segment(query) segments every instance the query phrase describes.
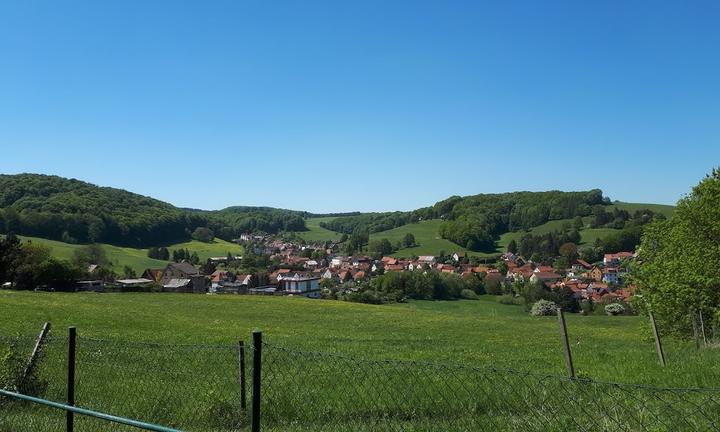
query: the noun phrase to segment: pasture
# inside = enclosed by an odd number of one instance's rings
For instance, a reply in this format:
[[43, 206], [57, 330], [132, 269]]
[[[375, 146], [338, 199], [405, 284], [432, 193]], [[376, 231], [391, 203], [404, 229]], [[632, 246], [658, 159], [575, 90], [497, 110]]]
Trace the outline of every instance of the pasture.
[[[116, 272], [121, 272], [125, 264], [140, 274], [145, 268], [164, 268], [168, 262], [147, 257], [148, 248], [137, 248], [123, 247], [106, 244], [101, 245]], [[216, 238], [210, 243], [205, 243], [194, 240], [167, 246], [171, 254], [174, 249], [188, 249], [191, 253], [196, 252], [202, 262], [213, 256], [225, 256], [229, 253], [236, 255], [243, 255], [243, 246]], [[75, 250], [83, 246], [76, 244], [71, 244], [58, 241], [34, 237], [20, 236], [21, 240], [44, 245], [50, 248], [51, 255], [59, 259], [71, 260]]]
[[[263, 430], [289, 431], [294, 430], [633, 430], [641, 425], [652, 430], [684, 430], [681, 426], [703, 428], [717, 417], [710, 406], [717, 391], [665, 390], [605, 384], [601, 381], [650, 384], [664, 387], [717, 386], [720, 382], [719, 350], [696, 351], [690, 343], [665, 338], [669, 367], [659, 368], [644, 318], [631, 316], [568, 316], [568, 327], [578, 377], [598, 379], [602, 382], [557, 378], [565, 372], [556, 318], [528, 316], [520, 306], [501, 305], [489, 296], [477, 301], [425, 302], [378, 306], [288, 297], [191, 295], [187, 294], [73, 294], [0, 291], [0, 314], [3, 318], [2, 343], [6, 334], [34, 335], [43, 321], [52, 321], [55, 331], [40, 366], [40, 378], [49, 384], [42, 395], [53, 400], [63, 400], [66, 342], [63, 337], [68, 324], [78, 326], [78, 404], [86, 407], [192, 431], [243, 431], [248, 419], [239, 407], [237, 340], [248, 341], [251, 329], [262, 328], [266, 344], [263, 349]], [[0, 430], [54, 430], [62, 417], [48, 410], [5, 406], [8, 415], [0, 418]], [[109, 424], [79, 420], [77, 431], [115, 431]], [[33, 337], [23, 339], [23, 353], [30, 350]], [[667, 417], [667, 409], [688, 414]], [[581, 414], [587, 405], [601, 407]]]
[[308, 231], [300, 232], [295, 232], [299, 237], [307, 241], [331, 241], [340, 240], [341, 234], [318, 226], [322, 222], [326, 222], [336, 218], [334, 217], [323, 217], [321, 218], [309, 218], [304, 220]]
[[[478, 366], [492, 366], [563, 375], [564, 366], [556, 319], [552, 317], [530, 317], [521, 307], [498, 304], [493, 296], [483, 296], [479, 301], [415, 301], [403, 304], [373, 305], [289, 297], [191, 295], [185, 294], [145, 294], [45, 293], [0, 291], [0, 314], [3, 324], [3, 333], [34, 335], [45, 321], [52, 322], [57, 333], [70, 325], [76, 325], [80, 335], [113, 340], [193, 344], [233, 344], [240, 338], [248, 338], [253, 328], [262, 328], [268, 341], [310, 351], [326, 351], [374, 359], [415, 360], [460, 363]], [[665, 340], [669, 367], [663, 369], [658, 366], [649, 328], [644, 318], [633, 316], [610, 317], [599, 315], [584, 316], [568, 314], [568, 326], [576, 367], [580, 375], [601, 380], [675, 386], [720, 386], [720, 350], [696, 351], [691, 343], [670, 339]]]

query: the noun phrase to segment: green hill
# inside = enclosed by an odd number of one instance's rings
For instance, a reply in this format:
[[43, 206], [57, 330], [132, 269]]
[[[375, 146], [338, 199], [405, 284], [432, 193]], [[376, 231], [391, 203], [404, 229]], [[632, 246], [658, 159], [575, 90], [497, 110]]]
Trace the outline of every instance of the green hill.
[[[128, 266], [139, 273], [148, 268], [161, 268], [166, 266], [169, 262], [153, 259], [147, 256], [148, 249], [140, 248], [121, 247], [107, 244], [100, 244], [106, 253], [109, 260], [113, 263], [113, 267], [116, 272], [121, 272], [124, 266]], [[229, 253], [241, 256], [244, 252], [240, 245], [216, 239], [211, 243], [203, 243], [195, 240], [182, 243], [178, 243], [167, 246], [170, 251], [177, 249], [187, 249], [191, 252], [197, 253], [201, 261], [205, 261], [210, 257], [225, 256]], [[65, 243], [58, 241], [26, 236], [18, 236], [23, 240], [50, 247], [51, 255], [59, 259], [71, 260], [76, 249], [83, 245]]]
[[248, 207], [238, 206], [216, 211], [207, 211], [178, 208], [168, 203], [120, 189], [97, 186], [80, 180], [37, 174], [20, 174], [16, 175], [0, 175], [0, 233], [13, 232], [17, 234], [57, 240], [69, 243], [105, 243], [120, 246], [144, 247], [189, 241], [194, 230], [199, 227], [210, 227], [218, 237], [228, 240], [239, 237], [242, 233], [262, 231], [269, 233], [292, 230], [297, 231], [305, 230], [303, 218], [308, 213], [264, 207]]
[[[379, 239], [386, 238], [393, 243], [403, 238], [408, 231], [414, 235], [419, 246], [414, 248], [402, 249], [396, 252], [395, 256], [426, 255], [436, 255], [441, 251], [448, 253], [462, 251], [472, 255], [483, 257], [494, 257], [504, 252], [512, 238], [518, 242], [525, 233], [530, 233], [534, 235], [539, 235], [561, 230], [564, 224], [572, 223], [574, 219], [562, 219], [549, 221], [525, 231], [508, 232], [500, 235], [495, 252], [476, 252], [470, 251], [450, 241], [440, 237], [439, 231], [443, 221], [438, 219], [434, 219], [410, 224], [396, 228], [371, 234], [370, 239]], [[581, 245], [593, 245], [598, 238], [603, 239], [612, 234], [619, 232], [621, 230], [609, 228], [589, 228], [592, 217], [583, 217], [585, 228], [580, 230], [581, 238]], [[637, 210], [648, 209], [666, 216], [670, 216], [674, 210], [674, 206], [650, 204], [617, 202], [607, 209], [612, 210], [613, 206], [633, 213]]]

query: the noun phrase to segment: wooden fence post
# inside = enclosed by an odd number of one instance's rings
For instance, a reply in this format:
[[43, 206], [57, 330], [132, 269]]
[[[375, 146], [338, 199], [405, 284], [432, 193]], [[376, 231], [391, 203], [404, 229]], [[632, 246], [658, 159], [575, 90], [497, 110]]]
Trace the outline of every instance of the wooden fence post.
[[700, 349], [700, 345], [699, 334], [696, 316], [694, 309], [690, 314], [691, 319], [692, 323], [693, 332], [693, 336], [695, 343], [696, 347], [696, 351]]
[[23, 387], [25, 383], [28, 376], [34, 371], [37, 360], [51, 326], [50, 322], [45, 322], [41, 331], [37, 339], [30, 357], [21, 375], [19, 383], [19, 387]]
[[261, 375], [262, 353], [262, 332], [258, 330], [254, 330], [252, 333], [253, 339], [253, 369], [252, 398], [251, 432], [260, 432], [260, 416], [261, 394]]
[[[67, 380], [67, 405], [74, 406], [75, 402], [75, 369], [76, 347], [76, 327], [73, 326], [68, 328], [68, 357]], [[66, 411], [66, 432], [73, 432], [74, 428], [74, 413], [71, 411]]]
[[661, 366], [666, 366], [666, 362], [664, 353], [661, 342], [655, 319], [653, 314], [650, 310], [649, 315], [654, 336], [656, 349], [659, 359]]
[[557, 311], [560, 329], [561, 341], [563, 345], [568, 375], [571, 379], [575, 377], [574, 367], [570, 348], [568, 338], [566, 324], [563, 313], [562, 309], [558, 306]]
[[703, 316], [702, 311], [702, 310], [699, 311], [700, 325], [701, 333], [703, 341], [703, 345], [706, 349], [708, 345], [705, 329]]

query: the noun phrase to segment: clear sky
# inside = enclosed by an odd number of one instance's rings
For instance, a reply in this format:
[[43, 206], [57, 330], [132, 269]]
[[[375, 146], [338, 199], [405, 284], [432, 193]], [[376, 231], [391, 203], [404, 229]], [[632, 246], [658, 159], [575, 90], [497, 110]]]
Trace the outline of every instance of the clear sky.
[[404, 210], [429, 205], [448, 196], [502, 191], [600, 188], [613, 199], [640, 202], [674, 203], [720, 161], [720, 2], [716, 1], [439, 1], [146, 1], [21, 1], [0, 2], [0, 173], [35, 172], [62, 175], [153, 196], [180, 206], [215, 209], [231, 205], [265, 205], [321, 212], [363, 210]]

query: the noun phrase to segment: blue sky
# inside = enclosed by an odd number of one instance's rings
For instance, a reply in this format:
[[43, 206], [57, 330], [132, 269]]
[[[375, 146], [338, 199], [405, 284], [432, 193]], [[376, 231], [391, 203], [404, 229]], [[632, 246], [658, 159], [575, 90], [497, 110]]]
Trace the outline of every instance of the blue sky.
[[232, 205], [265, 205], [314, 211], [403, 210], [429, 205], [448, 196], [502, 191], [601, 188], [610, 198], [640, 202], [674, 203], [720, 161], [720, 3], [713, 1], [529, 1], [525, 2], [391, 1], [45, 1], [1, 2], [0, 7], [0, 173], [36, 172], [62, 175], [153, 196], [180, 206], [214, 209]]

